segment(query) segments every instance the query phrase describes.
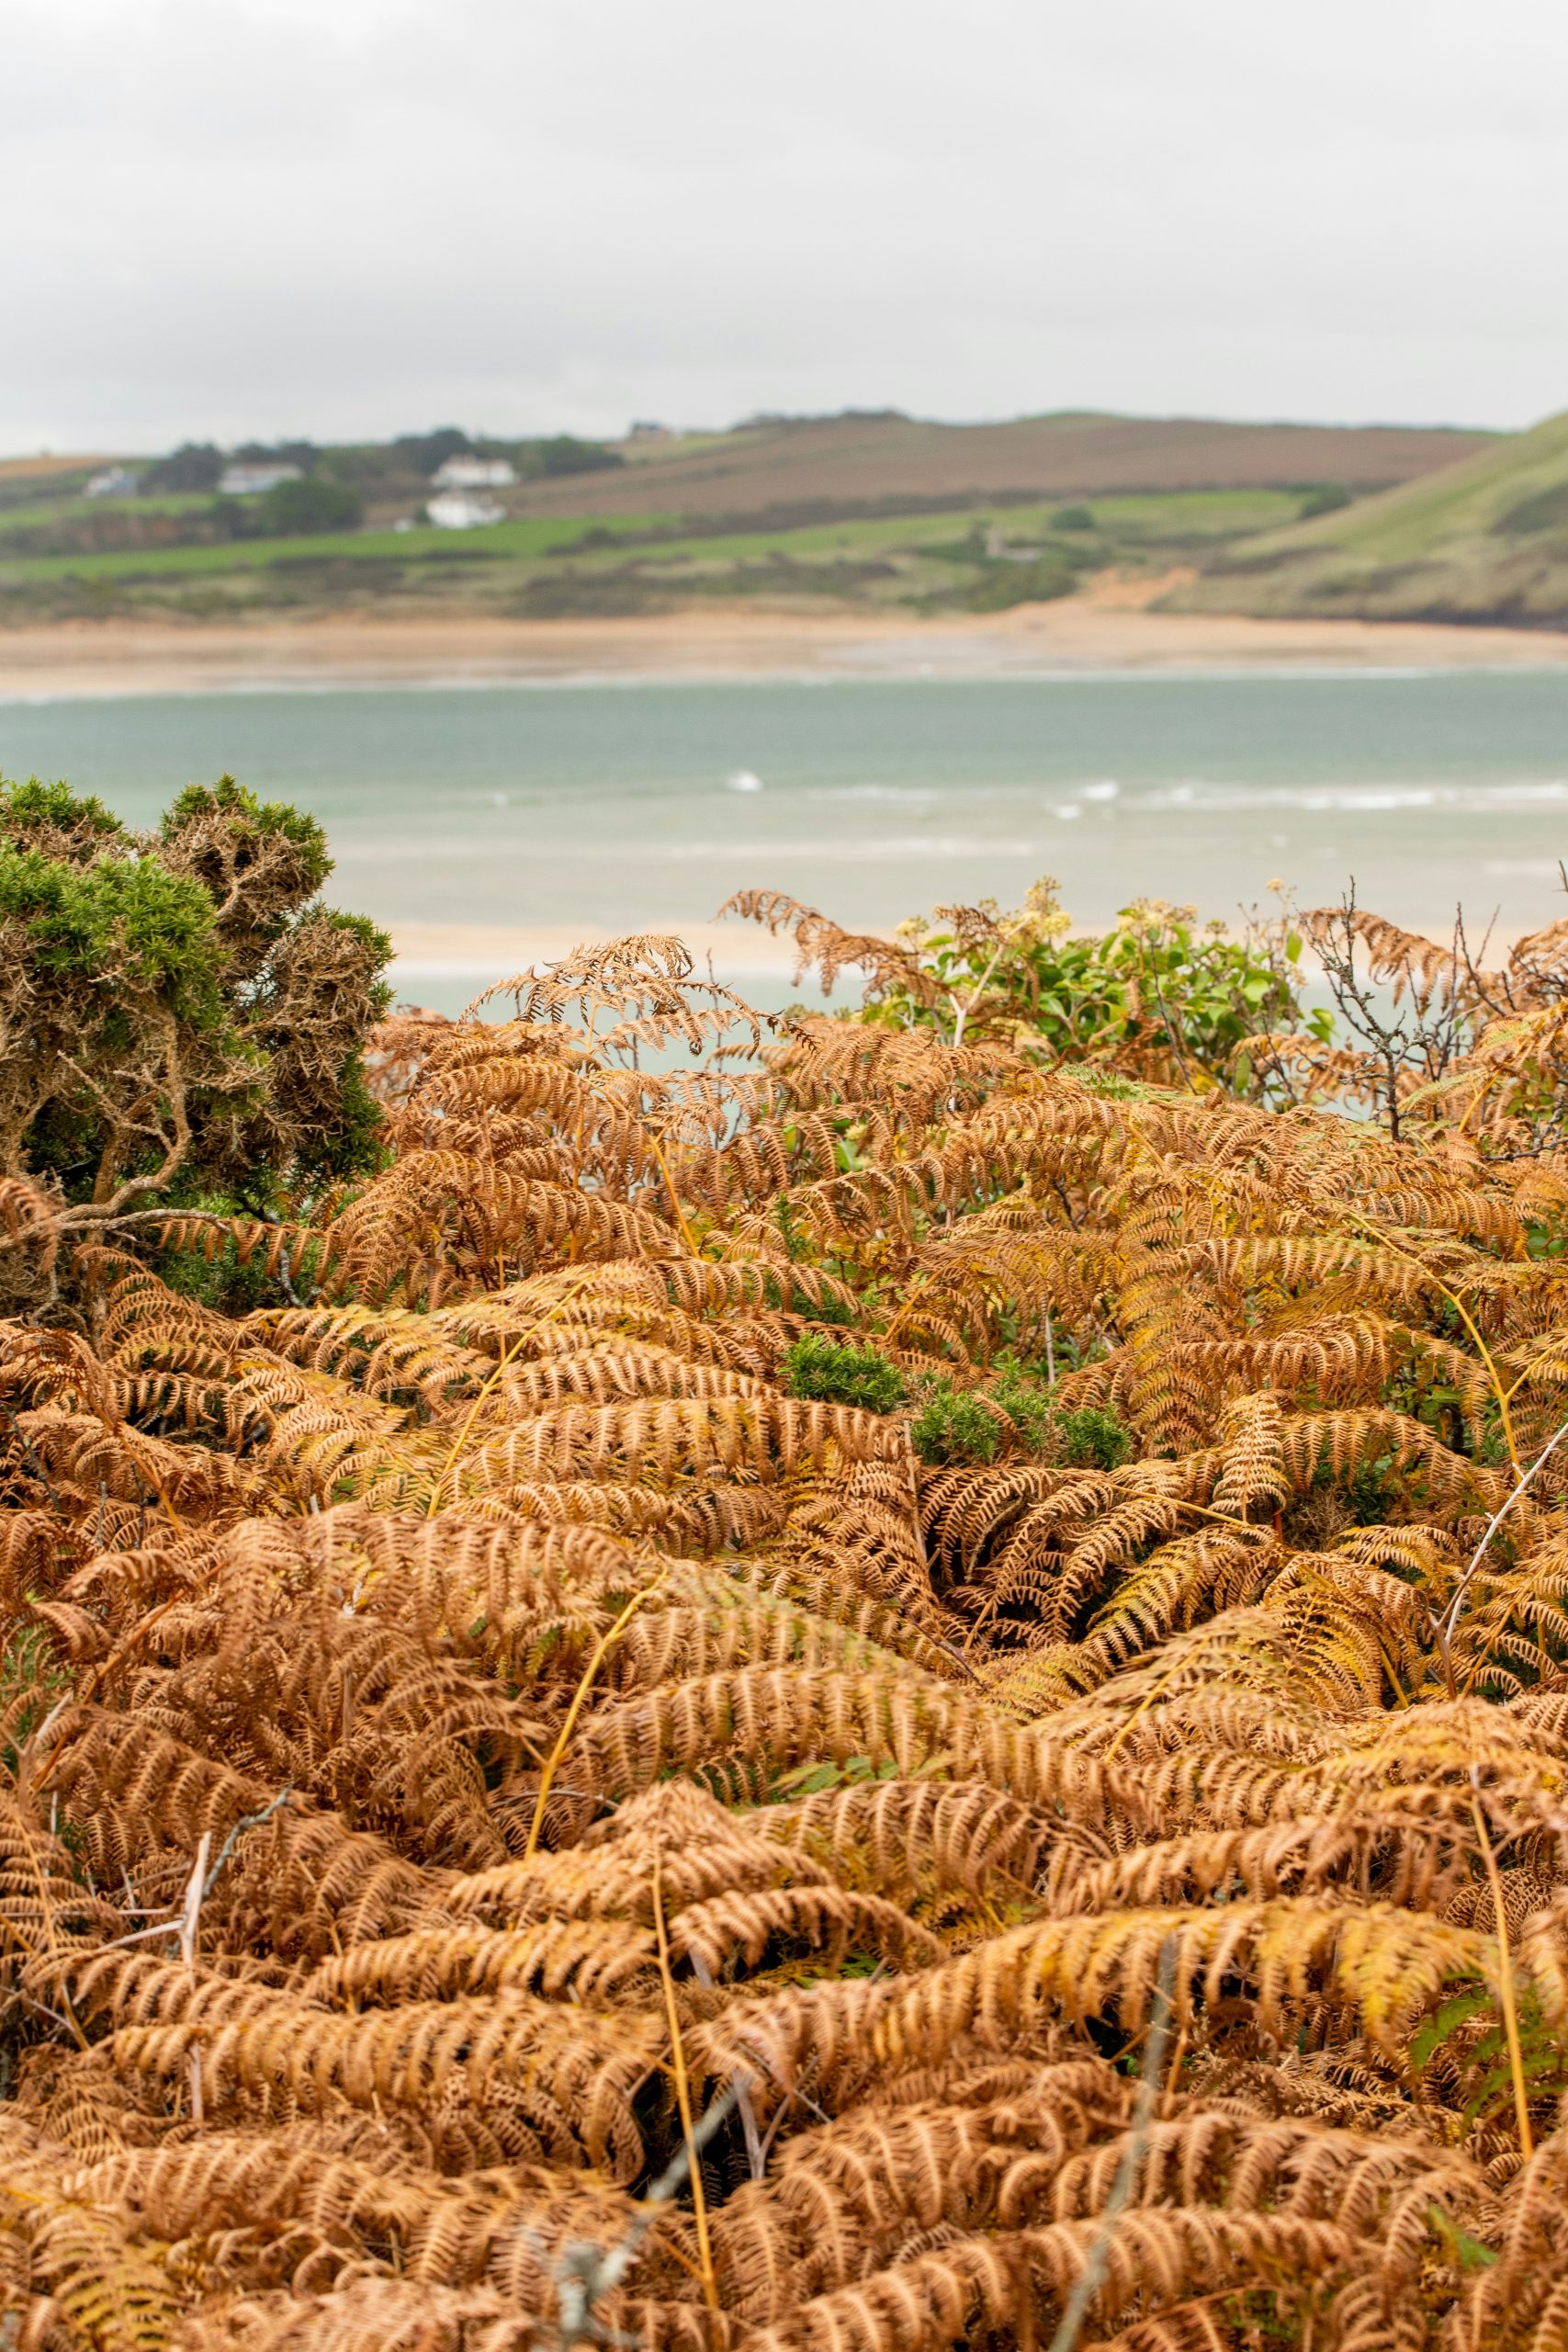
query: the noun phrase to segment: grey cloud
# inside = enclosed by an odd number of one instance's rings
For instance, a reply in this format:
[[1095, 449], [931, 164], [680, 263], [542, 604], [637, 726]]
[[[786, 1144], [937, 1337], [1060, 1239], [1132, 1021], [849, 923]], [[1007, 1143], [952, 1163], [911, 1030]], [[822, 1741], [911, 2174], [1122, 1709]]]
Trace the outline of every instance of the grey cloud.
[[4, 65], [8, 228], [0, 244], [0, 446], [160, 446], [186, 434], [388, 432], [452, 415], [495, 429], [617, 429], [637, 413], [719, 423], [755, 408], [894, 402], [925, 413], [973, 416], [1058, 406], [1522, 423], [1568, 400], [1568, 329], [1551, 295], [1568, 257], [1557, 122], [1568, 58], [1568, 19], [1547, 0], [8, 0]]

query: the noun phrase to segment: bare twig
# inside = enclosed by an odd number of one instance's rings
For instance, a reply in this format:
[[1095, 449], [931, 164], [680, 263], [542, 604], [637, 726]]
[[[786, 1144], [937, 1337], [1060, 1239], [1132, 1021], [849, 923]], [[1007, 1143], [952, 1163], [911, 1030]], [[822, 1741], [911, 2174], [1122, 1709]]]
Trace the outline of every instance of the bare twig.
[[676, 2197], [690, 2169], [738, 2104], [739, 2091], [734, 2082], [705, 2113], [650, 2188], [622, 2238], [607, 2248], [592, 2241], [569, 2240], [552, 2256], [536, 2233], [528, 2233], [525, 2242], [556, 2287], [558, 2308], [556, 2322], [544, 2324], [541, 2333], [558, 2346], [585, 2343], [632, 2346], [642, 2343], [609, 2327], [594, 2307], [621, 2286], [662, 2207]]
[[1049, 2352], [1073, 2352], [1088, 2307], [1106, 2277], [1114, 2222], [1130, 2200], [1146, 2149], [1161, 2090], [1161, 2079], [1172, 2014], [1177, 1945], [1175, 1936], [1168, 1936], [1162, 1944], [1151, 2024], [1143, 2057], [1138, 2092], [1127, 2143], [1083, 2267], [1064, 2307]]
[[1466, 1594], [1482, 1564], [1492, 1539], [1510, 1508], [1520, 1498], [1562, 1439], [1568, 1436], [1568, 1423], [1562, 1424], [1528, 1468], [1520, 1473], [1515, 1486], [1490, 1521], [1442, 1618], [1436, 1624], [1449, 1697], [1458, 1696], [1452, 1664], [1451, 1648]]
[[221, 1871], [231, 1857], [241, 1837], [252, 1827], [262, 1826], [288, 1803], [292, 1793], [291, 1785], [286, 1784], [265, 1806], [254, 1813], [240, 1816], [231, 1827], [205, 1880], [202, 1889], [202, 1901], [209, 1894]]
[[[194, 1975], [199, 1917], [207, 1883], [207, 1869], [211, 1833], [204, 1830], [199, 1840], [179, 1924], [180, 1956], [187, 1973]], [[192, 2122], [199, 2124], [205, 2120], [200, 2042], [193, 2041], [186, 2054]]]
[[[737, 2095], [737, 2108], [743, 2131], [750, 2178], [761, 2180], [765, 2174], [765, 2156], [750, 2088], [750, 2077], [739, 2071], [732, 2079]], [[705, 1958], [699, 1951], [692, 1951], [689, 1955], [694, 1974], [705, 1988], [711, 1988], [716, 1982]]]
[[205, 1862], [211, 1833], [203, 1834], [197, 1862], [203, 1874], [197, 1888], [195, 1871], [187, 1884], [184, 1905], [179, 1913], [116, 1939], [102, 1949], [114, 1950], [170, 1934], [178, 1938], [188, 1966], [194, 1962], [194, 1939], [200, 1910], [243, 1835], [252, 1827], [263, 1825], [288, 1802], [293, 1791], [287, 1785], [265, 1807], [255, 1813], [241, 1816], [231, 1827], [209, 1870]]

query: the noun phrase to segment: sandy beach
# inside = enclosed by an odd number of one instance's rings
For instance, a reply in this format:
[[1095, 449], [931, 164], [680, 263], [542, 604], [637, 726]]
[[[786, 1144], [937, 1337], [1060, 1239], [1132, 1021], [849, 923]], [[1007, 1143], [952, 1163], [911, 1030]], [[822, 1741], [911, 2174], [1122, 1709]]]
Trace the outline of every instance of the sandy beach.
[[[556, 964], [581, 946], [602, 944], [617, 934], [605, 925], [589, 921], [573, 923], [499, 924], [394, 920], [389, 926], [396, 956], [395, 978], [400, 994], [417, 997], [421, 981], [463, 982], [477, 995], [480, 989], [511, 976]], [[772, 987], [789, 982], [797, 962], [793, 940], [741, 921], [681, 922], [673, 931], [692, 957], [694, 976], [701, 979], [711, 972], [721, 984], [740, 987], [763, 979]], [[819, 999], [819, 981], [808, 972], [799, 986], [803, 1001]]]
[[[470, 999], [512, 977], [547, 969], [584, 946], [600, 945], [617, 934], [600, 923], [500, 925], [394, 921], [389, 927], [394, 947], [393, 979], [400, 1000], [418, 1002], [423, 983], [442, 982], [444, 1001], [451, 991], [445, 984], [460, 983]], [[793, 942], [744, 922], [697, 922], [680, 923], [674, 931], [693, 959], [694, 974], [700, 979], [708, 975], [744, 996], [755, 990], [765, 1004], [782, 1002], [781, 990], [817, 1009], [823, 1005], [818, 977], [809, 970], [795, 983], [796, 958]], [[1486, 931], [1486, 956], [1495, 964], [1504, 960], [1528, 927], [1517, 924], [1491, 924]], [[1443, 947], [1451, 940], [1452, 916], [1438, 909], [1411, 927]], [[849, 965], [835, 994], [838, 1002], [857, 1001], [865, 975]], [[1305, 967], [1315, 974], [1321, 967], [1309, 950]]]
[[904, 615], [796, 613], [725, 606], [650, 617], [556, 620], [326, 618], [294, 624], [152, 626], [107, 620], [0, 631], [0, 698], [44, 698], [259, 690], [330, 685], [770, 676], [994, 676], [1070, 671], [1195, 672], [1259, 668], [1402, 669], [1557, 666], [1568, 662], [1568, 635], [1423, 624], [1267, 620], [1155, 612], [1143, 607], [1150, 584], [1105, 581], [1089, 594], [999, 614], [918, 620]]

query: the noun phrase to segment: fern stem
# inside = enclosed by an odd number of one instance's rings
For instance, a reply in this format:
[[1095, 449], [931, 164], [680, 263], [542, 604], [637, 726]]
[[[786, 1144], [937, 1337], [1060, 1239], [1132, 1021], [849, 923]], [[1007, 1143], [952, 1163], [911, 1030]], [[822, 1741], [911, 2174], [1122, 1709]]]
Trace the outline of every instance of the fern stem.
[[1263, 1534], [1271, 1532], [1262, 1525], [1190, 1500], [1177, 1501], [1176, 1508], [1184, 1511], [1190, 1511], [1218, 1523], [1238, 1529], [1251, 1534]]
[[1192, 1651], [1183, 1656], [1157, 1676], [1136, 1707], [1133, 1710], [1100, 1758], [1102, 1769], [1111, 1763], [1133, 1730], [1156, 1701], [1183, 1672], [1190, 1670], [1193, 1656], [1201, 1655], [1202, 1645], [1201, 1641]]
[[658, 1591], [664, 1570], [652, 1582], [636, 1592], [606, 1632], [599, 1639], [583, 1671], [549, 1757], [542, 1770], [532, 1822], [523, 1858], [525, 1863], [532, 1860], [537, 1851], [551, 1786], [572, 1737], [581, 1712], [604, 1659], [638, 1609]]
[[569, 1287], [549, 1311], [528, 1325], [502, 1353], [495, 1367], [476, 1396], [437, 1476], [425, 1512], [426, 1518], [435, 1516], [446, 1478], [460, 1457], [479, 1409], [525, 1341], [548, 1326], [587, 1284], [589, 1278], [586, 1274]]
[[1461, 1298], [1419, 1257], [1393, 1241], [1381, 1228], [1351, 1209], [1345, 1212], [1349, 1220], [1397, 1257], [1419, 1270], [1440, 1291], [1460, 1316], [1483, 1359], [1498, 1405], [1504, 1438], [1515, 1473], [1519, 1474], [1520, 1465], [1508, 1404], [1511, 1389], [1506, 1389], [1489, 1347]]
[[897, 1308], [891, 1320], [877, 1336], [883, 1346], [888, 1342], [910, 1312], [916, 1301], [931, 1284], [933, 1277], [928, 1273], [922, 1273], [918, 1276], [906, 1294], [903, 1304]]
[[[738, 2071], [733, 2079], [737, 2109], [742, 2127], [750, 2177], [754, 2180], [763, 2178], [766, 2169], [763, 2144], [758, 2129], [754, 2106], [750, 2095], [750, 2077]], [[712, 1972], [700, 1951], [692, 1949], [689, 1953], [694, 1974], [701, 1984], [711, 1990], [715, 1983]]]
[[429, 1519], [436, 1514], [447, 1477], [458, 1461], [479, 1410], [528, 1337], [532, 1336], [532, 1326], [529, 1331], [518, 1335], [502, 1353], [494, 1370], [479, 1390], [434, 1481], [424, 1515]]
[[1502, 1883], [1482, 1807], [1478, 1767], [1471, 1766], [1472, 1790], [1472, 1807], [1494, 1907], [1499, 1954], [1499, 1989], [1518, 2133], [1523, 2158], [1528, 2164], [1534, 2153], [1517, 2015], [1514, 1973]]
[[659, 1139], [649, 1127], [645, 1130], [646, 1138], [659, 1164], [676, 1224], [690, 1255], [696, 1257], [699, 1252], [674, 1185], [672, 1176]]
[[651, 1872], [651, 1894], [659, 1966], [671, 2048], [671, 2065], [688, 2165], [705, 2299], [709, 2310], [717, 2315], [720, 2309], [699, 2154], [695, 2144], [689, 2081], [676, 2002], [661, 1889], [661, 1860], [656, 1853]]

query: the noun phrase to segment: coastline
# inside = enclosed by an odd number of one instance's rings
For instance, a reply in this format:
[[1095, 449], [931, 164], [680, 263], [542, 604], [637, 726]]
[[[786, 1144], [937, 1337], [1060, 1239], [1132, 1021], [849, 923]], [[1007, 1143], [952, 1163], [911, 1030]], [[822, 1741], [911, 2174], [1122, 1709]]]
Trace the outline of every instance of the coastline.
[[1021, 677], [1066, 673], [1553, 668], [1568, 663], [1568, 634], [1423, 623], [1262, 619], [1150, 611], [1130, 585], [1108, 582], [1090, 594], [995, 614], [919, 618], [884, 613], [792, 613], [728, 605], [637, 618], [527, 620], [324, 616], [315, 622], [159, 625], [108, 620], [0, 630], [0, 701], [369, 686], [792, 678]]
[[[548, 967], [583, 946], [601, 945], [618, 934], [600, 922], [527, 922], [515, 924], [393, 919], [388, 925], [394, 945], [393, 979], [400, 995], [417, 996], [421, 982], [463, 983], [471, 996], [530, 967]], [[695, 978], [710, 970], [721, 983], [746, 991], [747, 985], [764, 982], [774, 990], [790, 983], [797, 960], [793, 939], [773, 936], [759, 926], [737, 920], [721, 924], [711, 921], [679, 923], [671, 928], [692, 956]], [[800, 996], [814, 1001], [819, 998], [819, 982], [809, 973], [801, 983]]]
[[[393, 919], [388, 925], [394, 946], [392, 978], [400, 997], [417, 999], [422, 982], [463, 983], [470, 997], [531, 967], [547, 968], [583, 946], [601, 945], [618, 934], [599, 922], [530, 922], [515, 924]], [[826, 1009], [817, 974], [808, 970], [795, 986], [797, 958], [794, 941], [739, 920], [720, 924], [712, 921], [675, 923], [671, 929], [692, 955], [695, 978], [711, 971], [718, 981], [746, 994], [749, 986], [797, 993], [803, 1001]], [[1504, 956], [1529, 928], [1518, 923], [1494, 926], [1487, 934], [1492, 953]], [[1452, 916], [1435, 915], [1411, 927], [1441, 947], [1451, 932]], [[858, 997], [862, 967], [846, 965], [848, 978], [839, 993]], [[1315, 969], [1316, 960], [1308, 950], [1306, 963]]]

